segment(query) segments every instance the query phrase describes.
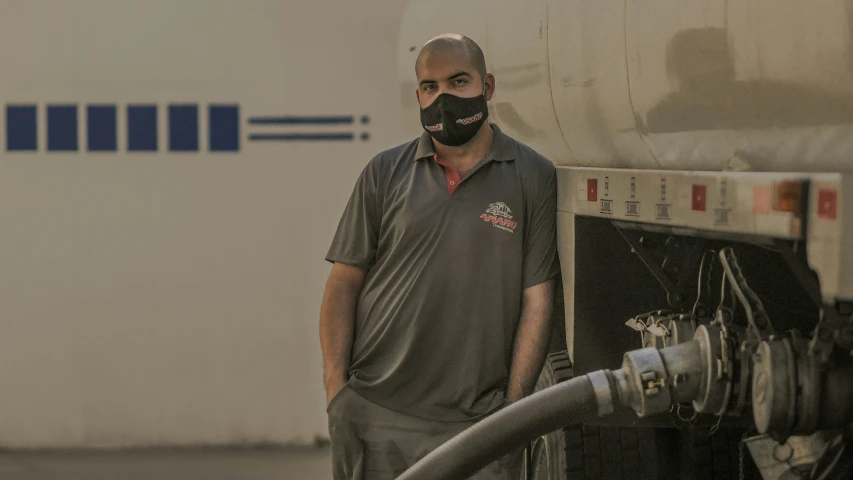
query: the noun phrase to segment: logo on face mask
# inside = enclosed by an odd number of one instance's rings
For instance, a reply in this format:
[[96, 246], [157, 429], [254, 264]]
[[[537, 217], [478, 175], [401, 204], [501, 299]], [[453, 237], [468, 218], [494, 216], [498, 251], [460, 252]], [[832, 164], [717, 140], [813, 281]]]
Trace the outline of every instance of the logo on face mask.
[[432, 104], [425, 108], [421, 109], [421, 119], [423, 127], [435, 140], [444, 145], [451, 146], [459, 146], [469, 142], [477, 133], [488, 117], [488, 107], [484, 94], [475, 97], [465, 98], [445, 93], [438, 96]]
[[477, 122], [483, 118], [483, 114], [482, 112], [472, 116], [464, 119], [460, 119], [456, 120], [456, 123], [463, 125], [469, 125], [475, 122]]

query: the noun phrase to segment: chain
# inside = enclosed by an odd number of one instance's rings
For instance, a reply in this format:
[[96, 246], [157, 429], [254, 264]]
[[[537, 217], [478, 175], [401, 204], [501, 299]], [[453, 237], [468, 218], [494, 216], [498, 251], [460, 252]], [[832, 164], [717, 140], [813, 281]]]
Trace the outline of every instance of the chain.
[[676, 410], [676, 415], [677, 415], [679, 419], [692, 425], [694, 425], [696, 421], [698, 418], [698, 414], [695, 410], [690, 418], [684, 418], [681, 413], [682, 404], [679, 404]]
[[742, 437], [739, 447], [739, 480], [745, 480], [744, 465], [744, 452], [745, 448]]
[[723, 307], [725, 303], [726, 293], [726, 288], [727, 278], [724, 274], [721, 283], [720, 302], [717, 309], [718, 311], [723, 308]]
[[[710, 292], [710, 284], [713, 273], [713, 259], [716, 252], [713, 250], [707, 250], [703, 256], [700, 266], [699, 277], [697, 283], [697, 297], [692, 310], [692, 314], [695, 316], [703, 298], [703, 293]], [[707, 261], [707, 274], [705, 274], [706, 263]]]
[[709, 430], [708, 437], [712, 436], [718, 432], [720, 428], [720, 425], [723, 417], [724, 416], [720, 415], [716, 424], [712, 427]]
[[752, 427], [742, 434], [739, 446], [739, 480], [745, 480], [744, 465], [745, 451], [746, 449], [745, 444], [745, 440], [750, 434], [755, 429]]
[[820, 311], [818, 323], [814, 330], [812, 339], [809, 348], [809, 353], [818, 359], [821, 363], [825, 364], [831, 355], [835, 339], [836, 332], [840, 330], [843, 324], [836, 312], [823, 308]]
[[748, 285], [732, 249], [729, 246], [720, 252], [720, 257], [726, 276], [731, 281], [731, 285], [733, 292], [744, 308], [751, 333], [754, 337], [752, 340], [756, 342], [774, 333], [772, 324], [760, 299]]

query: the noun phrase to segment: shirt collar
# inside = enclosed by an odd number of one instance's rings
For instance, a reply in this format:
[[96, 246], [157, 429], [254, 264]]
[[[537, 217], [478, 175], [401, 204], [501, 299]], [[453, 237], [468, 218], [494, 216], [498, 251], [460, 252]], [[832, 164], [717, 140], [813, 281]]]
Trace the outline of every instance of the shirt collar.
[[[494, 123], [490, 123], [491, 128], [493, 129], [494, 135], [492, 146], [489, 155], [489, 160], [504, 161], [514, 160], [514, 151], [511, 139]], [[421, 135], [415, 155], [415, 160], [434, 157], [436, 152], [429, 132], [424, 131]]]

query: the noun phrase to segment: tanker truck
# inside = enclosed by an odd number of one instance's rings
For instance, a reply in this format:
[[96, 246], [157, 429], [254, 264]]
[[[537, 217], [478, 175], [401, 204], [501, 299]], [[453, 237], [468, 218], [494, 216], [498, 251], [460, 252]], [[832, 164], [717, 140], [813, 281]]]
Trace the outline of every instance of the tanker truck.
[[[547, 156], [556, 166], [558, 182], [558, 232], [563, 291], [550, 354], [534, 394], [447, 442], [400, 478], [461, 478], [513, 447], [526, 446], [527, 479], [766, 478], [849, 478], [853, 461], [853, 218], [853, 0], [798, 1], [794, 0], [474, 0], [466, 2], [438, 0], [408, 3], [397, 49], [403, 98], [415, 91], [413, 68], [418, 49], [434, 34], [460, 32], [480, 43], [497, 83], [489, 114], [503, 130]], [[404, 102], [405, 119], [418, 119], [416, 102]]]
[[[325, 430], [319, 362], [306, 361], [314, 334], [303, 322], [315, 318], [327, 270], [322, 259], [355, 177], [372, 154], [419, 134], [413, 68], [419, 45], [440, 32], [462, 32], [481, 44], [498, 82], [490, 113], [506, 132], [550, 158], [556, 164], [562, 292], [552, 349], [535, 393], [442, 447], [406, 475], [433, 469], [425, 478], [454, 478], [516, 444], [526, 447], [531, 479], [849, 477], [853, 375], [850, 364], [853, 287], [853, 195], [853, 53], [851, 0], [465, 0], [336, 2], [252, 0], [150, 0], [146, 2], [0, 0], [0, 105], [0, 217], [3, 221], [0, 303], [2, 316], [0, 440], [4, 448], [65, 448], [306, 442]], [[399, 73], [400, 95], [389, 95], [388, 80]]]

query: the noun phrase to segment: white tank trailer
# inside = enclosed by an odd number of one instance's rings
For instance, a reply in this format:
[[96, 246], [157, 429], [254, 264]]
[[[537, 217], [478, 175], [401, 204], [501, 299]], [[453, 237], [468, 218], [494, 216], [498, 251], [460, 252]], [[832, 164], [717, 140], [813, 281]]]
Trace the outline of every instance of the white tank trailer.
[[559, 194], [558, 219], [563, 292], [550, 355], [534, 395], [493, 416], [414, 466], [403, 478], [453, 478], [518, 445], [527, 445], [527, 479], [605, 479], [849, 478], [853, 467], [853, 217], [853, 117], [853, 0], [469, 0], [408, 3], [397, 48], [401, 91], [409, 132], [419, 132], [414, 75], [416, 53], [429, 38], [448, 31], [466, 34], [482, 46], [497, 83], [489, 114], [506, 132], [549, 157], [557, 165]]

